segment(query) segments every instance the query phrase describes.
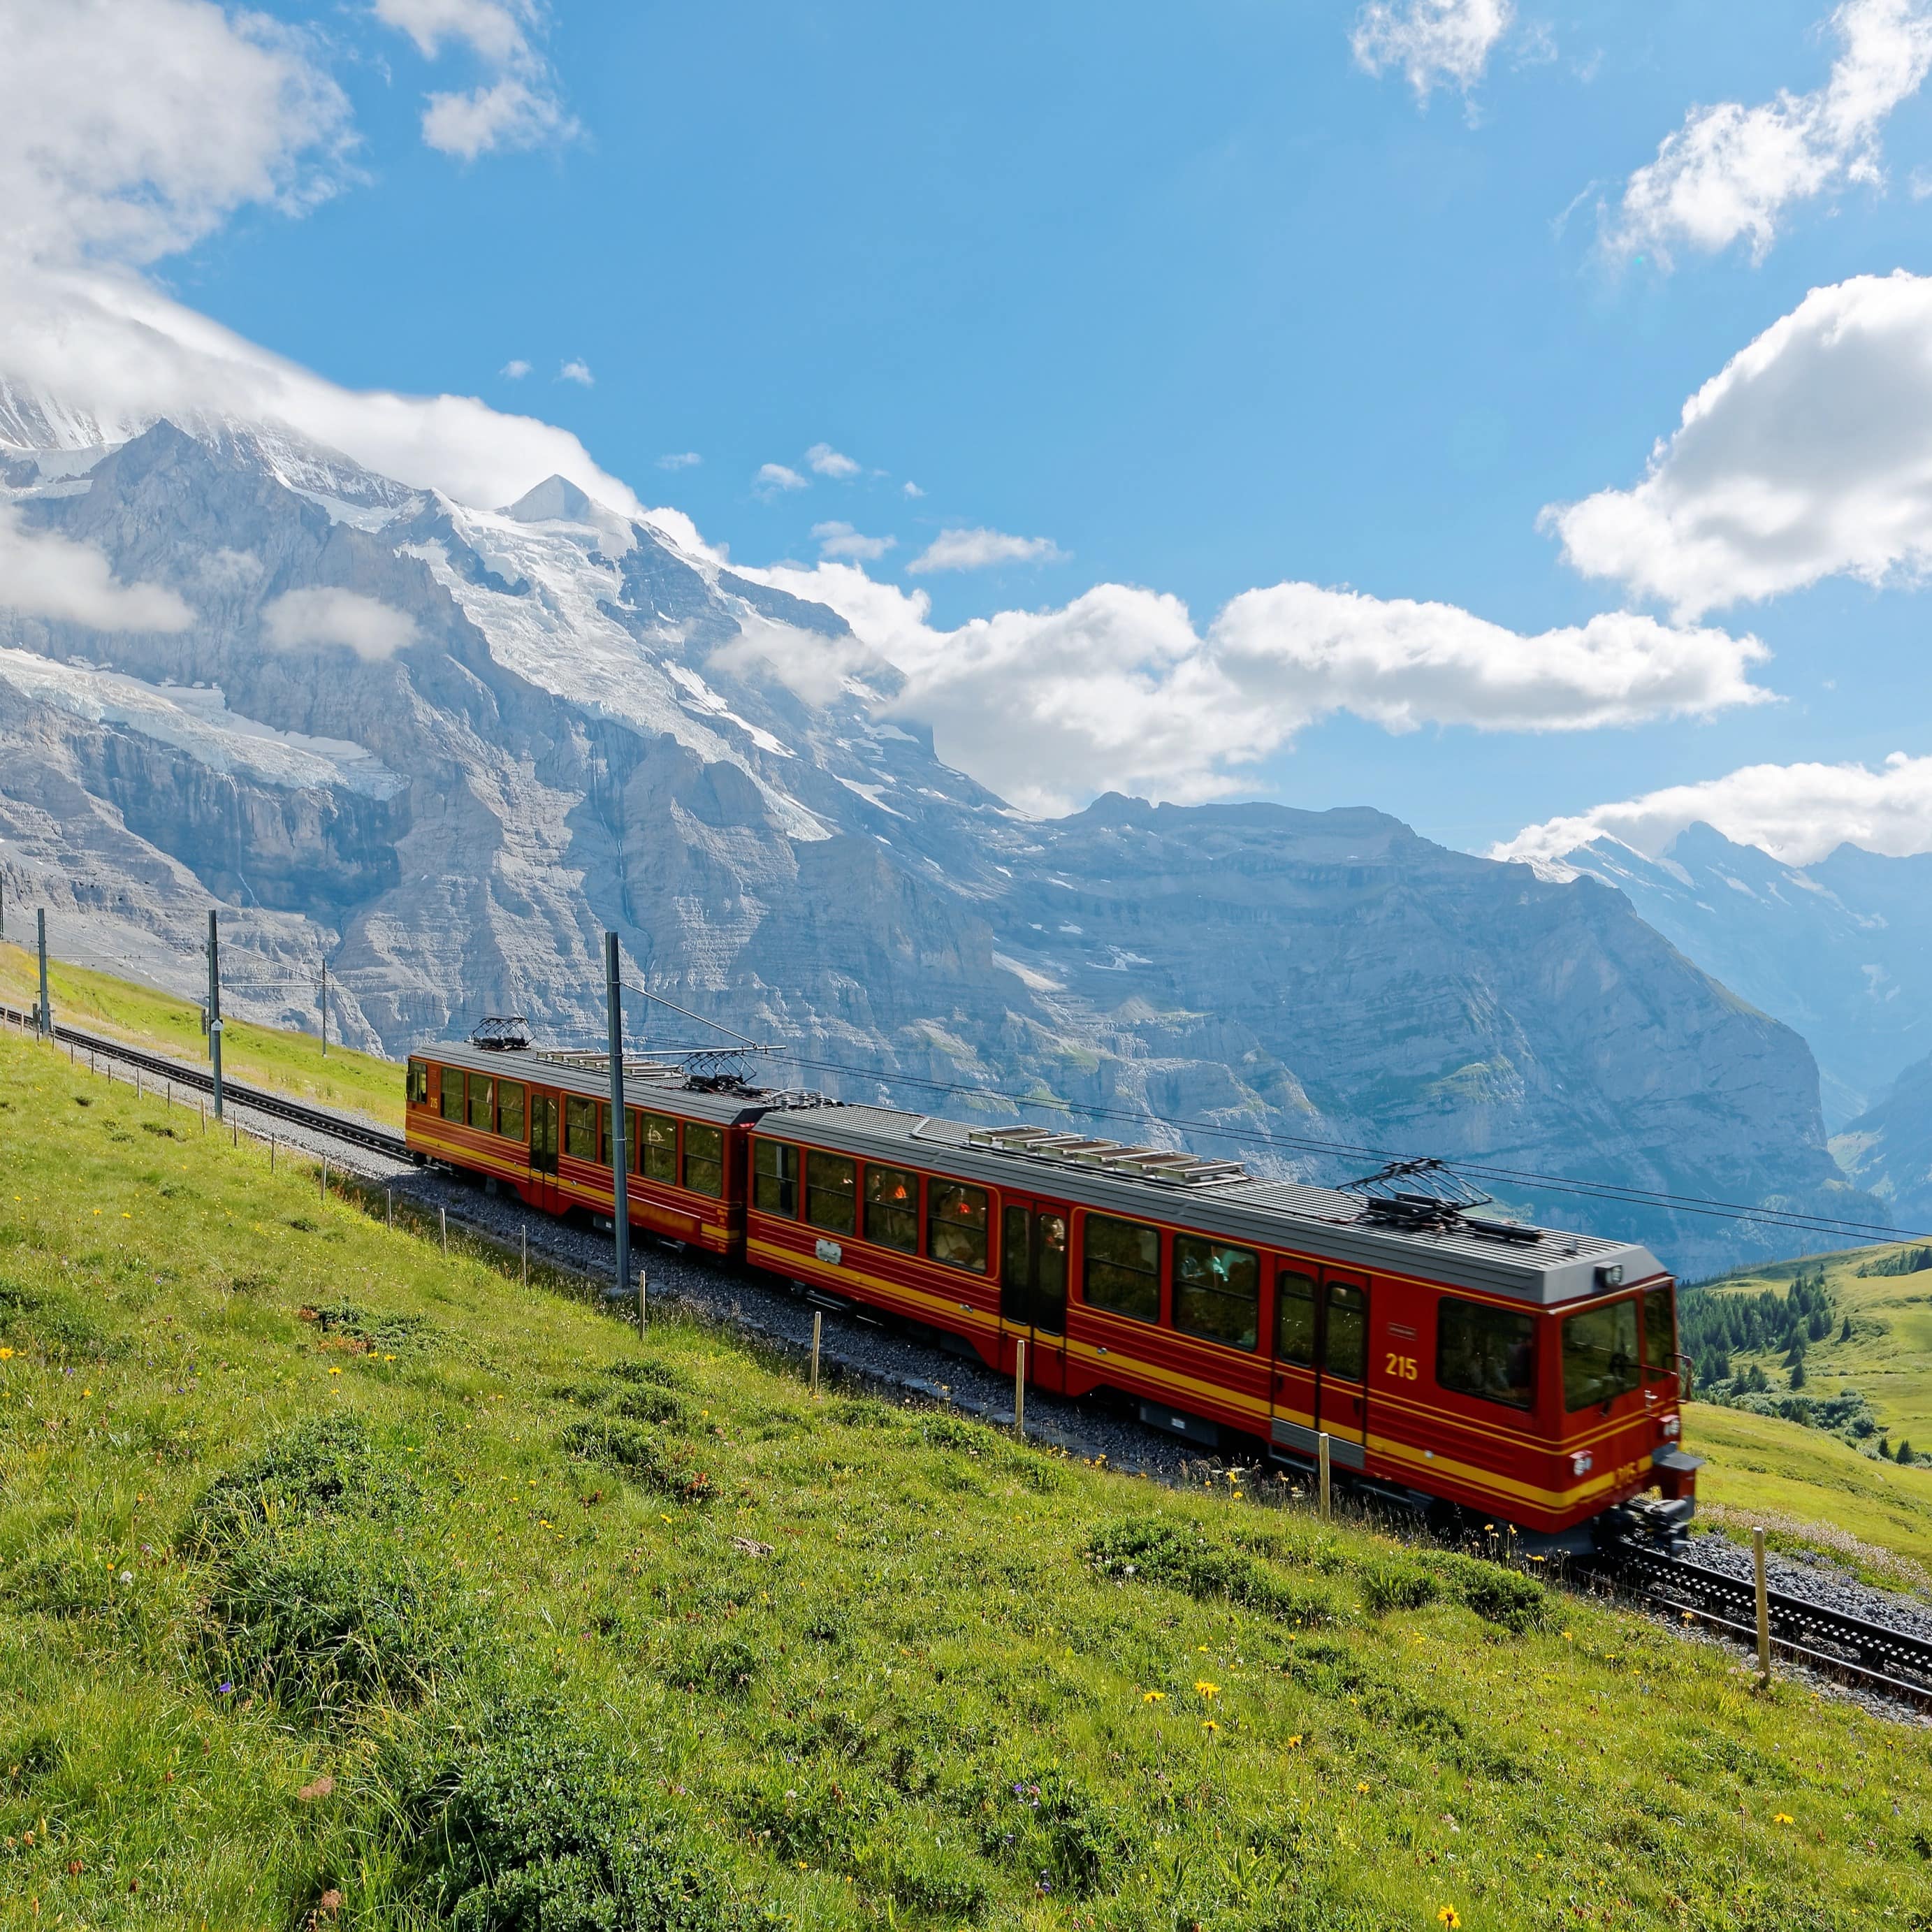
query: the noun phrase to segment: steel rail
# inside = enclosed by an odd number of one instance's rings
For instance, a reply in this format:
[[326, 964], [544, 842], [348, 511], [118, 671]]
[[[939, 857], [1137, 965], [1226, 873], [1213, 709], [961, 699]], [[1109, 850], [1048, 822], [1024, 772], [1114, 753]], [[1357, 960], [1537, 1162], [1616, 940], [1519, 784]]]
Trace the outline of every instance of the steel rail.
[[[401, 1136], [328, 1110], [224, 1077], [224, 1097], [230, 1104], [280, 1119], [313, 1132], [412, 1166], [423, 1165], [423, 1156], [410, 1147]], [[56, 1044], [64, 1043], [129, 1064], [194, 1091], [212, 1092], [212, 1075], [166, 1057], [56, 1023], [52, 1033]], [[32, 1014], [0, 1004], [0, 1018], [26, 1028], [33, 1024]]]
[[[1932, 1640], [1773, 1589], [1767, 1592], [1773, 1649], [1800, 1663], [1894, 1697], [1932, 1708]], [[1625, 1544], [1606, 1550], [1594, 1568], [1623, 1592], [1750, 1646], [1756, 1642], [1756, 1600], [1754, 1584], [1657, 1551]]]

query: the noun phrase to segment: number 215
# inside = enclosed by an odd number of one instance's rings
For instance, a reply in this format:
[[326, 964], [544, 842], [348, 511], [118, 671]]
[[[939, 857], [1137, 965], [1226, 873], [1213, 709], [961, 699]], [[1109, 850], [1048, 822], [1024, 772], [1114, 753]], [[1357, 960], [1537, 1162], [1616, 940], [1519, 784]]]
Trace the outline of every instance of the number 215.
[[1385, 1358], [1385, 1373], [1390, 1378], [1414, 1381], [1419, 1378], [1417, 1358], [1389, 1353]]

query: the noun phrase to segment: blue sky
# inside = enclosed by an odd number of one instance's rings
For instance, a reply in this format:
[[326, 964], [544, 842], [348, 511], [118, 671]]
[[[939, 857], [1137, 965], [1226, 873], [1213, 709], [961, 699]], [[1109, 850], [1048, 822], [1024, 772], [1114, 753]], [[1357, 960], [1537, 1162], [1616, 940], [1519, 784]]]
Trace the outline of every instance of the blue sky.
[[[1757, 766], [1924, 758], [1932, 688], [1910, 532], [1874, 567], [1826, 567], [1771, 596], [1733, 596], [1737, 572], [1693, 598], [1631, 565], [1586, 578], [1538, 518], [1544, 507], [1633, 488], [1690, 394], [1816, 290], [1899, 269], [1930, 274], [1932, 124], [1918, 79], [1826, 140], [1823, 186], [1770, 188], [1769, 233], [1708, 247], [1681, 223], [1630, 231], [1627, 184], [1696, 108], [1760, 106], [1819, 97], [1849, 43], [1823, 0], [1668, 0], [1656, 6], [1385, 0], [1379, 73], [1362, 6], [1321, 0], [1204, 0], [1198, 6], [778, 4], [362, 0], [274, 8], [347, 98], [326, 196], [298, 213], [237, 196], [194, 247], [148, 269], [190, 308], [347, 388], [466, 394], [560, 424], [648, 502], [674, 504], [741, 562], [817, 562], [828, 523], [895, 545], [864, 564], [873, 579], [926, 592], [936, 631], [1003, 610], [1058, 608], [1103, 583], [1171, 593], [1204, 631], [1229, 598], [1286, 580], [1447, 604], [1530, 637], [1615, 612], [1757, 636], [1772, 651], [1748, 676], [1772, 700], [1555, 731], [1427, 722], [1408, 732], [1333, 708], [1222, 776], [1240, 792], [1308, 806], [1371, 802], [1454, 844], [1479, 850], [1530, 824]], [[508, 75], [543, 103], [538, 124], [466, 159], [423, 139], [424, 98]], [[907, 566], [948, 529], [1048, 539], [1045, 560], [908, 575]], [[1474, 70], [1433, 72], [1426, 99], [1402, 70], [1402, 34], [1460, 26], [1482, 44]], [[1928, 32], [1919, 0], [1853, 0], [1916, 61]], [[822, 444], [852, 459], [856, 476], [814, 475], [806, 452]], [[514, 28], [512, 50], [463, 27], [487, 14]], [[764, 465], [786, 465], [806, 487], [758, 488]]]

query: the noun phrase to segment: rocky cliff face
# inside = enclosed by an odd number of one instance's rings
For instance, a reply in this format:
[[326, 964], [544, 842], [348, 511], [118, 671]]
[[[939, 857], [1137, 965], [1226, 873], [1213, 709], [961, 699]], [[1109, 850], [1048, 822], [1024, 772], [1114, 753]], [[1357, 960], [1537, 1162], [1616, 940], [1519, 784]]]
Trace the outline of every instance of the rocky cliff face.
[[[1476, 1155], [1508, 1166], [1734, 1199], [1853, 1207], [1824, 1149], [1815, 1070], [1802, 1040], [1708, 980], [1594, 879], [1563, 883], [1443, 850], [1376, 812], [1154, 807], [1114, 797], [1059, 823], [1028, 822], [936, 756], [928, 736], [886, 714], [900, 680], [832, 614], [745, 578], [665, 530], [617, 518], [556, 478], [487, 514], [400, 487], [266, 430], [154, 423], [118, 446], [17, 398], [0, 424], [10, 512], [28, 529], [94, 546], [123, 580], [167, 586], [194, 614], [185, 629], [130, 633], [0, 614], [0, 866], [10, 904], [48, 903], [58, 945], [193, 987], [206, 908], [226, 908], [232, 1005], [314, 1024], [308, 976], [326, 956], [345, 1035], [392, 1051], [506, 1011], [586, 1044], [602, 1037], [598, 935], [616, 927], [643, 982], [676, 1004], [779, 1046], [782, 1077], [950, 1112], [1012, 1113], [946, 1086], [1046, 1094], [1118, 1115], [1097, 1130], [1196, 1144], [1333, 1180], [1374, 1160], [1310, 1144]], [[1733, 1224], [1603, 1208], [1523, 1186], [1508, 1197], [1560, 1221], [1647, 1236], [1689, 1271], [1786, 1244]], [[638, 1000], [633, 1023], [647, 1042], [703, 1042], [697, 1023]]]
[[1803, 1035], [1820, 1062], [1827, 1121], [1835, 1127], [1860, 1112], [1932, 1043], [1932, 854], [1892, 858], [1844, 844], [1820, 862], [1802, 867], [1786, 866], [1758, 848], [1736, 844], [1701, 823], [1687, 829], [1654, 860], [1606, 838], [1567, 854], [1561, 872], [1592, 875], [1626, 893], [1641, 914], [1705, 970]]
[[1884, 1202], [1900, 1226], [1921, 1232], [1932, 1227], [1932, 1055], [1906, 1069], [1879, 1102], [1849, 1125], [1832, 1143], [1833, 1150], [1855, 1184], [1869, 1191]]

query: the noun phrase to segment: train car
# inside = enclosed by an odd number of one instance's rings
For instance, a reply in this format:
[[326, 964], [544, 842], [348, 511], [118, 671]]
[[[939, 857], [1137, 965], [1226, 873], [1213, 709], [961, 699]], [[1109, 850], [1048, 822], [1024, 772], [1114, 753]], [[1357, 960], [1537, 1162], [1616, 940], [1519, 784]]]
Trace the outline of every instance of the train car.
[[[405, 1137], [412, 1150], [507, 1186], [535, 1210], [559, 1216], [576, 1208], [608, 1220], [614, 1211], [609, 1150], [608, 1061], [602, 1056], [534, 1051], [524, 1046], [438, 1045], [413, 1054], [408, 1063]], [[764, 1110], [757, 1100], [692, 1084], [682, 1069], [643, 1061], [627, 1065], [626, 1151], [629, 1219], [640, 1229], [733, 1260], [743, 1252], [746, 1143], [741, 1127]]]
[[[626, 1069], [629, 1214], [638, 1228], [771, 1273], [821, 1300], [884, 1312], [964, 1341], [991, 1367], [1011, 1374], [1023, 1343], [1028, 1382], [1070, 1396], [1107, 1388], [1137, 1403], [1142, 1420], [1213, 1449], [1256, 1444], [1283, 1463], [1307, 1465], [1324, 1436], [1338, 1472], [1450, 1528], [1472, 1516], [1578, 1549], [1606, 1528], [1674, 1541], [1694, 1514], [1696, 1459], [1682, 1449], [1674, 1282], [1644, 1247], [1487, 1218], [1437, 1196], [1326, 1189], [1251, 1177], [1241, 1164], [1030, 1127], [978, 1129], [942, 1119], [692, 1078], [681, 1068], [640, 1063]], [[613, 1212], [604, 1057], [536, 1050], [512, 1043], [426, 1048], [409, 1062], [407, 1140], [424, 1156], [507, 1185], [538, 1210]]]
[[1229, 1437], [1256, 1438], [1282, 1461], [1308, 1462], [1326, 1434], [1333, 1465], [1446, 1523], [1470, 1514], [1582, 1547], [1601, 1519], [1670, 1538], [1691, 1516], [1697, 1460], [1681, 1450], [1674, 1283], [1643, 1247], [1490, 1220], [1415, 1196], [1391, 1200], [1250, 1177], [1240, 1164], [1028, 1128], [990, 1130], [871, 1107], [842, 1106], [802, 1113], [769, 1112], [752, 1124], [746, 1252], [752, 1264], [967, 1337], [987, 1363], [1010, 1372], [1024, 1342], [1028, 1381], [1072, 1396], [1106, 1386], [1137, 1400], [1143, 1420], [1217, 1448]]

